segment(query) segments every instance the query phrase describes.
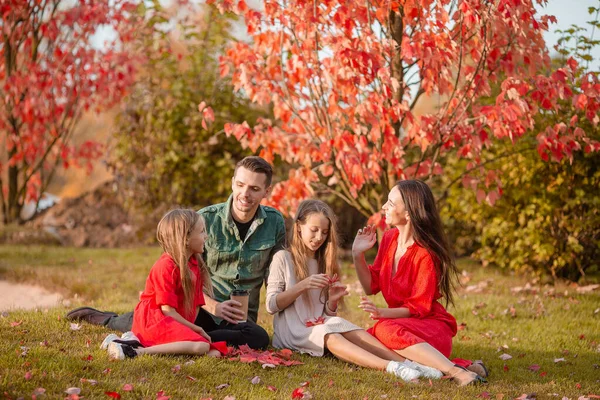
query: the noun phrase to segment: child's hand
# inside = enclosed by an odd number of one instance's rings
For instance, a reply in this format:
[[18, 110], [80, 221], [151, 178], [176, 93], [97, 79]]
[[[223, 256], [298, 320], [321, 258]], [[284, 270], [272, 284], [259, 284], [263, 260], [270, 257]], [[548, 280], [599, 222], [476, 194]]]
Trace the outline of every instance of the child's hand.
[[300, 282], [302, 286], [303, 290], [317, 289], [321, 289], [329, 285], [329, 277], [325, 274], [315, 274], [311, 275]]
[[349, 294], [347, 290], [347, 286], [344, 285], [338, 282], [335, 283], [329, 287], [329, 301], [334, 302], [335, 304], [343, 297]]
[[204, 331], [204, 329], [198, 326], [197, 325], [195, 331], [205, 338], [206, 339], [207, 339], [209, 343], [213, 341], [211, 340], [210, 336]]
[[359, 229], [353, 243], [352, 250], [352, 254], [355, 255], [361, 254], [373, 247], [376, 241], [376, 228], [372, 225], [368, 225], [363, 228]]
[[382, 310], [376, 307], [374, 303], [369, 299], [365, 296], [361, 297], [361, 301], [358, 307], [360, 308], [364, 311], [370, 313], [370, 318], [373, 319], [379, 319], [383, 317], [382, 314]]

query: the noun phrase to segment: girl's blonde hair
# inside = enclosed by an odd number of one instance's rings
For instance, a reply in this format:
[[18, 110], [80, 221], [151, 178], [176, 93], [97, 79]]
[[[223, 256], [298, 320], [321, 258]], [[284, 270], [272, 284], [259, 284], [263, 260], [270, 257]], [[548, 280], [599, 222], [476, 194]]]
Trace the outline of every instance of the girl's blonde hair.
[[[289, 249], [294, 265], [295, 273], [297, 281], [301, 281], [309, 276], [308, 267], [307, 249], [301, 238], [300, 230], [300, 226], [305, 224], [310, 216], [314, 214], [321, 214], [329, 220], [329, 231], [327, 237], [323, 243], [315, 253], [315, 257], [318, 265], [318, 273], [325, 273], [331, 277], [335, 274], [340, 275], [340, 270], [338, 262], [338, 242], [336, 218], [334, 213], [328, 205], [320, 200], [310, 199], [301, 202], [297, 211], [291, 231], [290, 245]], [[328, 295], [326, 290], [326, 301]]]
[[[191, 270], [188, 266], [187, 248], [190, 234], [200, 219], [204, 223], [202, 217], [193, 210], [185, 209], [174, 209], [165, 214], [158, 224], [157, 231], [157, 239], [165, 253], [171, 257], [179, 269], [184, 296], [184, 308], [186, 313], [192, 313], [193, 309], [194, 293], [196, 289]], [[205, 292], [212, 294], [212, 284], [205, 264], [201, 257], [193, 255], [197, 260]]]

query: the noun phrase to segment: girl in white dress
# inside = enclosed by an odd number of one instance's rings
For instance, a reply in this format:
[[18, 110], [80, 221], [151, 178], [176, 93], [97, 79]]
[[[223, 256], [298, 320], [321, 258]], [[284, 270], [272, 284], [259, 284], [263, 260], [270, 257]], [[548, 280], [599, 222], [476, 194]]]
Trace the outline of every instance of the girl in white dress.
[[270, 268], [267, 287], [266, 306], [268, 312], [274, 315], [274, 327], [273, 346], [279, 348], [287, 348], [315, 356], [323, 356], [325, 349], [341, 360], [364, 367], [385, 370], [407, 381], [423, 377], [440, 378], [441, 372], [406, 360], [395, 352], [386, 347], [374, 337], [361, 328], [342, 318], [336, 316], [338, 305], [343, 297], [348, 294], [346, 287], [336, 280], [339, 275], [339, 266], [337, 260], [337, 237], [334, 213], [324, 202], [317, 200], [307, 200], [300, 203], [292, 229], [289, 249], [280, 251], [274, 255]]

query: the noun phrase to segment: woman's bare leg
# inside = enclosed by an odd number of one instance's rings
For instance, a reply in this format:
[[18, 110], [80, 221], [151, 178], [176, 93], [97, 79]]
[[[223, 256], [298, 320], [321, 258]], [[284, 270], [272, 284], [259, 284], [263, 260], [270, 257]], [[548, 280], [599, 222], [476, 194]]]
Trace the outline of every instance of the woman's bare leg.
[[400, 355], [408, 359], [439, 370], [446, 374], [455, 366], [449, 359], [428, 343], [418, 343], [420, 344], [413, 345], [401, 350], [394, 350]]

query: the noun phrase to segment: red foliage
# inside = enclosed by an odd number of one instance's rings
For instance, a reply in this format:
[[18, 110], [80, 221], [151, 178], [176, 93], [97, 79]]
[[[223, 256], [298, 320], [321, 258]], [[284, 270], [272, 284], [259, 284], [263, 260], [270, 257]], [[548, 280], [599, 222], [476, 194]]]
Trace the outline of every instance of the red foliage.
[[[241, 144], [269, 160], [277, 156], [294, 166], [287, 179], [274, 187], [270, 202], [286, 213], [292, 213], [301, 199], [313, 195], [315, 190], [335, 193], [368, 216], [378, 211], [383, 200], [373, 195], [372, 186], [390, 187], [398, 178], [427, 178], [444, 173], [440, 161], [446, 152], [456, 150], [475, 172], [466, 177], [468, 186], [479, 191], [478, 198], [492, 203], [501, 195], [500, 182], [483, 168], [482, 153], [495, 137], [515, 141], [534, 128], [534, 116], [539, 112], [558, 113], [569, 107], [585, 110], [586, 118], [596, 126], [598, 122], [598, 79], [590, 74], [581, 83], [575, 79], [576, 62], [570, 59], [566, 66], [544, 76], [537, 71], [549, 67], [549, 56], [542, 36], [555, 17], [539, 15], [532, 1], [506, 1], [462, 0], [453, 8], [450, 1], [410, 0], [401, 2], [336, 0], [320, 2], [265, 0], [262, 14], [247, 7], [242, 0], [213, 1], [221, 12], [229, 11], [243, 15], [251, 39], [235, 42], [221, 60], [221, 75], [231, 75], [234, 85], [258, 105], [272, 104], [275, 120], [259, 120], [252, 128], [246, 124], [227, 124], [225, 131], [239, 140]], [[570, 126], [567, 121], [538, 135], [541, 157], [559, 160], [584, 147], [586, 151], [599, 151], [599, 143], [588, 139], [576, 121]], [[434, 111], [420, 114], [414, 110], [421, 95], [436, 97], [437, 106]], [[495, 84], [501, 84], [501, 91], [492, 104], [483, 102]], [[564, 100], [572, 97], [574, 105], [565, 105]]]
[[[87, 142], [75, 147], [71, 141], [76, 124], [84, 112], [101, 110], [112, 106], [124, 96], [134, 77], [134, 57], [126, 46], [132, 39], [137, 27], [136, 3], [129, 0], [84, 0], [73, 2], [59, 0], [39, 2], [16, 0], [3, 0], [1, 25], [5, 36], [0, 48], [0, 56], [3, 61], [0, 65], [0, 142], [6, 143], [5, 164], [0, 164], [0, 199], [6, 209], [5, 219], [16, 219], [21, 205], [28, 200], [35, 200], [45, 188], [49, 177], [56, 166], [68, 167], [72, 165], [91, 169], [91, 162], [99, 157], [104, 149], [96, 142]], [[91, 41], [100, 26], [104, 29], [112, 29], [116, 35], [115, 43], [108, 43], [101, 49]]]
[[230, 347], [227, 349], [229, 350], [226, 356], [228, 360], [237, 361], [248, 363], [257, 362], [262, 365], [266, 365], [273, 367], [281, 365], [286, 366], [299, 365], [303, 364], [302, 362], [291, 360], [292, 351], [288, 349], [283, 349], [279, 351], [268, 351], [270, 350], [261, 351], [252, 349], [246, 345], [243, 345], [238, 348]]

